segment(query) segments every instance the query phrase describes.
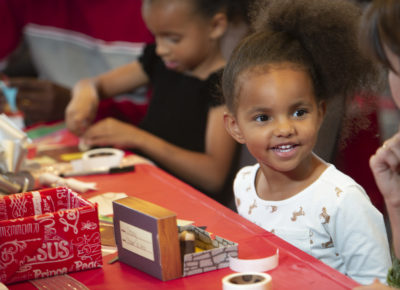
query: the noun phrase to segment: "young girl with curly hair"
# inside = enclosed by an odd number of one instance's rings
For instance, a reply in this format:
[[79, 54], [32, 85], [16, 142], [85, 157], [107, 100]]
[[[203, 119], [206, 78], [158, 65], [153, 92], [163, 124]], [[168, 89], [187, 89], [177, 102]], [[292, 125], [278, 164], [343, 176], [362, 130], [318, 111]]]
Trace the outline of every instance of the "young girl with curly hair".
[[259, 1], [254, 9], [254, 25], [255, 33], [243, 40], [233, 53], [224, 71], [222, 82], [222, 89], [229, 112], [224, 115], [225, 126], [230, 134], [240, 143], [245, 144], [258, 163], [241, 169], [237, 174], [234, 184], [234, 193], [239, 214], [359, 282], [363, 284], [371, 283], [376, 277], [384, 281], [391, 262], [386, 231], [382, 214], [372, 205], [365, 191], [354, 180], [314, 154], [313, 150], [328, 101], [343, 95], [348, 99], [368, 89], [376, 76], [375, 66], [360, 53], [357, 41], [357, 26], [361, 13], [356, 6], [348, 1], [314, 0], [273, 0], [269, 1]]

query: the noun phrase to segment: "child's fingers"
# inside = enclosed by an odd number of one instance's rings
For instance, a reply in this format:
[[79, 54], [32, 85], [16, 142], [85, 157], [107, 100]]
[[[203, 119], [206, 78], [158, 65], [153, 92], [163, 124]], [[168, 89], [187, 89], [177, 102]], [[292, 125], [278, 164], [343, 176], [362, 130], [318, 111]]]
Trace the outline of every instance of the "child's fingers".
[[66, 125], [69, 130], [73, 133], [79, 136], [81, 136], [85, 132], [88, 127], [88, 122], [79, 118], [76, 118], [75, 116], [73, 117], [67, 118]]

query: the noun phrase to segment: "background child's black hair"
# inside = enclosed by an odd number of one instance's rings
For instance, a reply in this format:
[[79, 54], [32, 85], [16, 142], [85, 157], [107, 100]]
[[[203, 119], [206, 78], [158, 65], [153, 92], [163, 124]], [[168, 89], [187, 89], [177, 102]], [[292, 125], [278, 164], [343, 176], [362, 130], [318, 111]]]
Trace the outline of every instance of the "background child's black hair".
[[[248, 13], [248, 9], [255, 0], [191, 0], [195, 5], [195, 13], [198, 13], [205, 17], [209, 18], [213, 17], [216, 13], [221, 12], [225, 12], [228, 18], [228, 21], [233, 22], [238, 22], [243, 21], [249, 23], [250, 19]], [[152, 3], [158, 0], [144, 0], [143, 2]], [[172, 0], [165, 0], [170, 1]], [[182, 0], [187, 1], [189, 0]]]
[[211, 17], [220, 11], [225, 11], [228, 17], [228, 20], [232, 22], [240, 21], [244, 21], [249, 22], [248, 11], [248, 7], [250, 6], [251, 0], [193, 0], [196, 4], [199, 12], [203, 14], [204, 16]]
[[252, 24], [255, 32], [243, 41], [235, 50], [224, 71], [222, 86], [224, 96], [229, 109], [234, 110], [238, 89], [238, 77], [241, 73], [266, 64], [289, 62], [308, 70], [313, 80], [315, 92], [318, 99], [328, 100], [340, 95], [349, 98], [362, 91], [371, 87], [375, 80], [377, 71], [373, 63], [360, 52], [358, 40], [358, 27], [361, 11], [357, 6], [346, 0], [258, 0], [253, 5], [251, 11]]

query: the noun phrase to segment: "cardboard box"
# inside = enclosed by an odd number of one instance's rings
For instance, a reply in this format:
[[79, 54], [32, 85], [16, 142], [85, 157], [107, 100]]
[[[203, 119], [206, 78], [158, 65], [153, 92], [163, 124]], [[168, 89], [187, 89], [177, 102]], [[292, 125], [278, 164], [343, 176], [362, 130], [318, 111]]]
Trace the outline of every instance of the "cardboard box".
[[183, 227], [179, 231], [188, 230], [194, 232], [196, 237], [196, 246], [208, 249], [197, 253], [185, 254], [183, 258], [181, 254], [178, 235], [178, 228], [175, 213], [164, 208], [154, 204], [135, 197], [127, 197], [113, 202], [115, 238], [118, 250], [119, 261], [123, 262], [164, 281], [186, 276], [223, 268], [229, 266], [229, 255], [237, 258], [237, 243], [232, 242], [216, 236], [215, 239], [211, 239], [209, 233], [192, 225]]
[[120, 261], [139, 269], [163, 281], [174, 279], [182, 276], [182, 266], [180, 256], [180, 250], [178, 236], [178, 230], [176, 220], [176, 214], [166, 209], [154, 204], [132, 196], [113, 201], [114, 223], [115, 239], [118, 250], [118, 256]]
[[0, 281], [7, 284], [19, 281], [53, 276], [75, 271], [85, 270], [102, 266], [102, 259], [97, 205], [86, 200], [66, 187], [59, 187], [1, 197], [0, 198]]

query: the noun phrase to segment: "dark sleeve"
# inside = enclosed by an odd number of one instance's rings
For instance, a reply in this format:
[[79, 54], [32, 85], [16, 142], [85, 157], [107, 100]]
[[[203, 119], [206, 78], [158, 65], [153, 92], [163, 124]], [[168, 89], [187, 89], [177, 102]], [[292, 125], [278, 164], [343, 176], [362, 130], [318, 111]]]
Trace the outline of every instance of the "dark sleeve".
[[389, 269], [387, 277], [387, 281], [389, 286], [397, 288], [400, 288], [400, 262], [393, 254], [392, 256], [393, 264], [391, 268]]
[[149, 44], [145, 46], [145, 47], [142, 54], [139, 58], [139, 62], [141, 63], [143, 69], [151, 80], [153, 76], [155, 71], [156, 62], [158, 58], [155, 52], [155, 44]]
[[220, 70], [211, 74], [207, 80], [207, 88], [209, 91], [211, 96], [210, 103], [210, 107], [215, 107], [224, 104], [224, 98], [223, 100], [221, 81], [222, 77], [223, 69]]

